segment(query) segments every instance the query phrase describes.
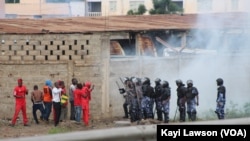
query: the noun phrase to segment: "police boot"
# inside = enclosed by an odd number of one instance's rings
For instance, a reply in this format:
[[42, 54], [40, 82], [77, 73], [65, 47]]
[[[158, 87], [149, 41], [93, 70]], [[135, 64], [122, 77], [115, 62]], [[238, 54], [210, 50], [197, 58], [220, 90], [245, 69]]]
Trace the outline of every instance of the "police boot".
[[185, 118], [186, 117], [185, 113], [186, 115], [185, 111], [181, 111], [180, 114], [180, 122], [185, 122]]
[[169, 121], [169, 114], [168, 113], [164, 113], [164, 123], [168, 123]]
[[196, 120], [196, 112], [191, 112], [191, 120], [194, 121]]
[[220, 119], [220, 115], [218, 111], [217, 110], [213, 112], [217, 113], [216, 114], [218, 118], [219, 119]]
[[157, 112], [157, 120], [162, 121], [162, 112]]
[[128, 118], [128, 111], [127, 104], [125, 104], [123, 105], [124, 113], [125, 114], [123, 118]]
[[191, 112], [187, 112], [188, 118], [190, 121], [191, 119]]

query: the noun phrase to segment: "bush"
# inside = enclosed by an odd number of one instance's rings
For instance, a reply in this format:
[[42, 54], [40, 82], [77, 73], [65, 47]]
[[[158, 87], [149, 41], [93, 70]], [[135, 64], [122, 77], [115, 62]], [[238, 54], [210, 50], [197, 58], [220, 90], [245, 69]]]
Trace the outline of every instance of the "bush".
[[[228, 119], [235, 118], [239, 118], [250, 117], [250, 102], [246, 103], [241, 107], [237, 104], [231, 101], [227, 104], [226, 103], [225, 114], [225, 118]], [[218, 119], [216, 114], [215, 113], [213, 109], [208, 109], [210, 110], [203, 112], [205, 113], [200, 114], [204, 116], [199, 119], [201, 120], [213, 120]]]

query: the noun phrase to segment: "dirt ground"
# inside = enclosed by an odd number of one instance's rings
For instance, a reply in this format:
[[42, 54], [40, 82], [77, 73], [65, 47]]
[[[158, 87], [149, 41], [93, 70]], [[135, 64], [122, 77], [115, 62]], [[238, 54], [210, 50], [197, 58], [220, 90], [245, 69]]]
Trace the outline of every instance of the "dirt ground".
[[23, 126], [22, 119], [19, 119], [14, 127], [9, 126], [10, 120], [11, 119], [1, 119], [0, 124], [0, 139], [10, 138], [14, 138], [32, 136], [43, 135], [60, 133], [67, 132], [79, 131], [90, 130], [101, 129], [117, 127], [117, 123], [116, 125], [114, 121], [129, 121], [129, 119], [124, 119], [117, 117], [117, 118], [101, 120], [91, 120], [89, 126], [87, 127], [83, 124], [76, 124], [74, 121], [68, 120], [59, 123], [59, 124], [56, 128], [51, 120], [49, 123], [40, 120], [40, 124], [36, 124], [32, 119], [29, 123], [30, 126], [26, 127], [27, 126]]

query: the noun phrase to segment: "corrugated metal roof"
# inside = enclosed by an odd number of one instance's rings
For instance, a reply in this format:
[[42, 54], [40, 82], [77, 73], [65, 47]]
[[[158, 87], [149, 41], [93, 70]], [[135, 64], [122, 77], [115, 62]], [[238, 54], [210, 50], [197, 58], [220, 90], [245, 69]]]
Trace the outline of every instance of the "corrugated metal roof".
[[90, 32], [113, 31], [130, 31], [153, 30], [164, 30], [173, 29], [182, 30], [198, 28], [249, 28], [250, 26], [249, 21], [250, 17], [250, 13], [219, 13], [215, 14], [189, 14], [179, 15], [175, 14], [163, 15], [144, 15], [122, 16], [96, 17], [77, 17], [67, 18], [45, 19], [0, 19], [0, 34], [8, 33], [15, 34], [28, 34], [51, 33], [86, 33]]

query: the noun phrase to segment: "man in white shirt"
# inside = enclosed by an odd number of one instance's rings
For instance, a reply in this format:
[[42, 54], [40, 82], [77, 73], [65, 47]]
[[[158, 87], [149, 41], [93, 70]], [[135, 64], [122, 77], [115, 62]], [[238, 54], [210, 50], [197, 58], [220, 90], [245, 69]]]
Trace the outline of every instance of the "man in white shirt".
[[75, 116], [74, 101], [74, 91], [76, 88], [76, 86], [78, 82], [76, 78], [72, 78], [72, 84], [70, 86], [69, 91], [70, 105], [70, 120], [75, 120]]
[[61, 111], [61, 102], [60, 104], [61, 98], [61, 93], [62, 89], [60, 88], [59, 87], [59, 83], [57, 82], [54, 83], [54, 88], [52, 90], [52, 99], [54, 111], [55, 116], [54, 114], [54, 125], [57, 126], [59, 122]]

